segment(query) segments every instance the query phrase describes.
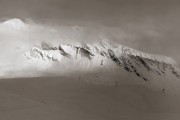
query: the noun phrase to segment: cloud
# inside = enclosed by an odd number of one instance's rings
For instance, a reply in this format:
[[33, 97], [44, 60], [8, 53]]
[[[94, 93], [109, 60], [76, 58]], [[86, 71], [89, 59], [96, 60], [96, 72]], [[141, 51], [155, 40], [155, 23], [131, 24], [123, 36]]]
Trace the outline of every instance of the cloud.
[[46, 24], [39, 24], [35, 23], [32, 19], [28, 19], [30, 26], [31, 27], [24, 31], [15, 30], [2, 27], [0, 29], [1, 33], [1, 43], [3, 43], [3, 39], [5, 41], [7, 45], [8, 45], [12, 44], [17, 46], [18, 45], [22, 42], [32, 45], [38, 42], [42, 41], [46, 41], [50, 42], [54, 44], [65, 44], [72, 43], [76, 44], [78, 42], [88, 42], [97, 41], [101, 40], [106, 39], [116, 42], [120, 44], [123, 44], [136, 49], [142, 50], [146, 52], [156, 53], [155, 49], [156, 50], [161, 50], [163, 46], [158, 47], [163, 41], [164, 35], [163, 31], [159, 30], [160, 29], [154, 25], [156, 24], [150, 23], [145, 21], [144, 23], [133, 23], [133, 22], [120, 26], [106, 26], [101, 24], [95, 25], [96, 26], [90, 24], [84, 25], [58, 25], [54, 26]]

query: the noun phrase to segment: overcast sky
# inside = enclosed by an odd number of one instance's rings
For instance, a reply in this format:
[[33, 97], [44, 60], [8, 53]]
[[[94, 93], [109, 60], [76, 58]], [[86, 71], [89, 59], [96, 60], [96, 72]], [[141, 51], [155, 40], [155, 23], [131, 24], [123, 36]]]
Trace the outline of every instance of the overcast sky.
[[[167, 55], [172, 57], [176, 59], [180, 64], [180, 54], [179, 56], [180, 48], [180, 23], [179, 25], [180, 17], [180, 0], [0, 0], [0, 19], [2, 20], [8, 18], [14, 18], [14, 17], [23, 19], [27, 21], [34, 21], [37, 23], [43, 23], [51, 25], [72, 25], [87, 26], [92, 30], [99, 30], [104, 31], [108, 38], [136, 49], [151, 53]], [[101, 29], [97, 29], [97, 25], [103, 28]]]

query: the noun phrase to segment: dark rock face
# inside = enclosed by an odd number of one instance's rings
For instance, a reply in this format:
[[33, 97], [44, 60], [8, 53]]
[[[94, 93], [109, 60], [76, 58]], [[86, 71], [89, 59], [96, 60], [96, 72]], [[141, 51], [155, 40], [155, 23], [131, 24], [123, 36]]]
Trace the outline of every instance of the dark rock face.
[[108, 49], [108, 53], [110, 57], [110, 58], [114, 59], [116, 57], [114, 52], [110, 49]]
[[[118, 66], [122, 67], [128, 72], [133, 73], [139, 77], [146, 81], [149, 79], [143, 76], [145, 76], [142, 70], [141, 72], [137, 71], [140, 70], [137, 68], [143, 68], [147, 70], [147, 72], [152, 72], [150, 73], [156, 74], [160, 76], [165, 75], [167, 70], [167, 69], [171, 69], [172, 73], [173, 74], [178, 78], [180, 78], [180, 77], [179, 73], [175, 70], [176, 69], [172, 67], [172, 65], [162, 62], [155, 60], [150, 59], [141, 57], [142, 56], [136, 56], [129, 54], [123, 54], [120, 56], [119, 57], [115, 55], [115, 54], [111, 49], [108, 50], [108, 54], [111, 60], [117, 64]], [[136, 65], [136, 66], [133, 64], [134, 62]], [[103, 55], [104, 57], [104, 52]]]
[[151, 69], [146, 62], [146, 59], [144, 59], [138, 56], [136, 56], [138, 59], [144, 66], [149, 72]]
[[178, 78], [180, 78], [180, 75], [171, 64], [170, 67], [172, 74], [173, 74]]
[[84, 48], [80, 48], [79, 46], [78, 50], [79, 48], [79, 53], [80, 53], [82, 57], [86, 57], [90, 60], [93, 58], [91, 57], [95, 55], [93, 54], [88, 50]]
[[102, 51], [100, 53], [101, 56], [108, 57], [109, 58], [108, 54], [106, 52]]
[[66, 57], [71, 58], [71, 55], [64, 51], [60, 45], [59, 46], [58, 50], [60, 51], [60, 54]]
[[116, 57], [115, 53], [110, 49], [108, 49], [108, 53], [112, 61], [113, 60], [116, 64], [117, 62], [117, 65], [121, 65], [121, 64], [120, 60]]

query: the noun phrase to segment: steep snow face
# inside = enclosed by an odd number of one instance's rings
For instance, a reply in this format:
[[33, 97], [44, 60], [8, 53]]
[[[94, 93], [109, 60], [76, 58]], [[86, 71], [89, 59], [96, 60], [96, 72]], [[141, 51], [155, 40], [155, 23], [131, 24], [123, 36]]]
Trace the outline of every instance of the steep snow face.
[[166, 56], [158, 55], [150, 54], [139, 51], [128, 47], [127, 46], [119, 45], [115, 43], [107, 41], [100, 41], [102, 42], [93, 43], [90, 45], [97, 47], [95, 48], [99, 48], [101, 50], [108, 51], [109, 49], [115, 52], [113, 53], [117, 55], [115, 56], [118, 56], [122, 54], [130, 55], [139, 56], [145, 58], [151, 59], [152, 60], [156, 60], [160, 62], [166, 62], [164, 63], [175, 64], [173, 65], [177, 64], [176, 61], [171, 58]]
[[5, 26], [9, 28], [20, 30], [23, 29], [25, 29], [29, 26], [20, 20], [21, 19], [13, 18], [15, 19], [11, 19], [6, 21], [1, 24], [1, 25]]

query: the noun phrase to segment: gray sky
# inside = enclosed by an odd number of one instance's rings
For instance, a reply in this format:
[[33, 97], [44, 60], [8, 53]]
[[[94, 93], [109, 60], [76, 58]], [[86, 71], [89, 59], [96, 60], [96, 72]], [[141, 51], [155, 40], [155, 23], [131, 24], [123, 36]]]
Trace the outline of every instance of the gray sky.
[[[167, 55], [172, 57], [176, 59], [180, 64], [180, 57], [178, 53], [180, 52], [180, 33], [180, 23], [179, 25], [180, 17], [180, 0], [0, 0], [0, 19], [11, 18], [15, 17], [27, 20], [31, 19], [37, 23], [44, 23], [54, 25], [77, 25], [88, 26], [92, 29], [89, 30], [100, 30], [104, 32], [108, 37], [114, 41], [121, 43], [136, 49], [151, 53]], [[97, 26], [101, 26], [103, 29], [97, 29]]]

